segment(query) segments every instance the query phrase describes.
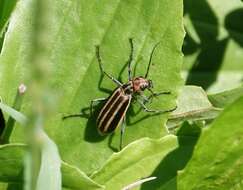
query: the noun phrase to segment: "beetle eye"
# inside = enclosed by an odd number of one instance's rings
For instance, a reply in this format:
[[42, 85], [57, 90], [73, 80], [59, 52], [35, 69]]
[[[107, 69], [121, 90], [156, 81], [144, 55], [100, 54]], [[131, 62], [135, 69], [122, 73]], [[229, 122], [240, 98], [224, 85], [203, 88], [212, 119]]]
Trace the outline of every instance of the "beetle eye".
[[144, 91], [146, 87], [145, 85], [142, 85], [141, 88], [142, 91]]
[[149, 88], [153, 88], [153, 85], [152, 80], [149, 80]]

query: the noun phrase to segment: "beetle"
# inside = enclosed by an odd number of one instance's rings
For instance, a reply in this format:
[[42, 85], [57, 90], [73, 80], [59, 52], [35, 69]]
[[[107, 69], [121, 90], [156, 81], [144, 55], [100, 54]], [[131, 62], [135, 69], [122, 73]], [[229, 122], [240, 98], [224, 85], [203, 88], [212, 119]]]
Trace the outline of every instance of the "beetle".
[[[128, 67], [128, 80], [126, 83], [122, 83], [104, 70], [102, 60], [100, 54], [100, 46], [96, 46], [96, 55], [100, 70], [102, 74], [106, 76], [114, 82], [118, 86], [111, 94], [108, 98], [101, 98], [92, 100], [90, 104], [90, 109], [91, 115], [93, 112], [93, 107], [95, 102], [106, 101], [99, 113], [96, 122], [97, 127], [99, 134], [104, 135], [114, 132], [122, 122], [120, 133], [120, 143], [119, 148], [122, 149], [123, 141], [123, 137], [125, 129], [125, 121], [126, 113], [130, 105], [132, 100], [135, 99], [141, 106], [146, 112], [157, 113], [165, 113], [174, 111], [177, 107], [167, 110], [156, 110], [150, 109], [146, 107], [145, 103], [149, 101], [154, 97], [164, 94], [172, 94], [169, 91], [165, 92], [154, 93], [151, 88], [153, 88], [152, 80], [147, 79], [152, 61], [153, 55], [157, 46], [160, 44], [158, 43], [154, 46], [151, 52], [148, 65], [144, 76], [140, 76], [136, 77], [132, 76], [131, 64], [133, 59], [133, 55], [134, 47], [132, 38], [129, 39], [131, 49], [129, 58], [127, 63]], [[148, 97], [144, 96], [143, 93], [147, 88], [152, 94]], [[80, 114], [69, 115], [72, 116], [79, 116]], [[139, 95], [143, 100], [137, 99]], [[64, 118], [69, 117], [68, 115]]]

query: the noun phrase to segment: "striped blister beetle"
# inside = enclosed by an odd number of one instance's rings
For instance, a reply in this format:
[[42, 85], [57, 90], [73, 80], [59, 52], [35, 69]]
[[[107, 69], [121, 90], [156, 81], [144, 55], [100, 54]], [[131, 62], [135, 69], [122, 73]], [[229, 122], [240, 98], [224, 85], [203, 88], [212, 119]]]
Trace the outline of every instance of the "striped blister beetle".
[[[151, 52], [149, 61], [145, 75], [137, 77], [132, 76], [131, 64], [133, 59], [133, 54], [134, 48], [132, 39], [129, 39], [131, 50], [128, 62], [127, 61], [128, 69], [128, 82], [123, 84], [105, 71], [103, 67], [102, 60], [100, 54], [100, 47], [96, 45], [96, 55], [99, 65], [102, 74], [106, 76], [114, 82], [117, 86], [117, 87], [108, 98], [101, 98], [92, 100], [90, 105], [90, 109], [91, 115], [93, 112], [93, 107], [95, 102], [106, 101], [104, 105], [101, 109], [98, 115], [96, 122], [98, 131], [101, 135], [105, 135], [114, 132], [121, 122], [122, 122], [120, 133], [120, 150], [122, 149], [123, 141], [123, 137], [125, 130], [125, 119], [126, 113], [131, 103], [131, 100], [134, 99], [137, 101], [146, 112], [151, 112], [156, 114], [170, 112], [174, 111], [177, 107], [167, 110], [156, 110], [150, 109], [146, 107], [145, 103], [149, 102], [153, 98], [165, 94], [172, 94], [169, 91], [165, 92], [154, 93], [151, 89], [153, 86], [152, 80], [147, 79], [155, 50], [159, 43], [154, 46]], [[146, 89], [150, 91], [151, 95], [147, 98], [143, 93]], [[83, 114], [75, 114], [64, 117], [76, 116], [80, 116]], [[137, 99], [139, 95], [140, 99]]]

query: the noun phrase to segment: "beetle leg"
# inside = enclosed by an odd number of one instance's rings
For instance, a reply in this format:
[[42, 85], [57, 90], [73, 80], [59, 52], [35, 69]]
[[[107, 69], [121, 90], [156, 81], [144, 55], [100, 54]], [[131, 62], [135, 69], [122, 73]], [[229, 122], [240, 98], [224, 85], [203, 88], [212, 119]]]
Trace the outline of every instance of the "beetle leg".
[[96, 55], [99, 65], [101, 72], [109, 78], [115, 83], [119, 86], [122, 86], [122, 83], [120, 82], [112, 76], [106, 72], [105, 71], [103, 67], [101, 57], [100, 58], [99, 46], [96, 46]]
[[119, 147], [121, 151], [123, 147], [123, 138], [125, 130], [126, 125], [125, 120], [125, 115], [124, 118], [122, 120], [122, 124], [120, 134], [120, 144]]
[[157, 97], [161, 95], [168, 95], [172, 93], [169, 91], [163, 91], [161, 92], [156, 93], [152, 92], [152, 94], [146, 99], [149, 100], [145, 102], [147, 102], [152, 99], [152, 98]]
[[71, 114], [63, 116], [62, 119], [64, 120], [71, 117], [83, 117], [84, 115], [84, 113], [78, 113], [76, 114]]
[[[90, 109], [89, 107], [90, 111], [90, 115], [94, 114], [93, 113], [93, 109], [94, 103], [106, 100], [108, 98], [96, 98], [98, 99], [91, 100], [90, 105]], [[81, 112], [82, 113], [78, 113], [66, 115], [62, 117], [63, 120], [71, 117], [85, 117], [83, 116], [88, 117], [85, 113]]]
[[133, 39], [131, 38], [129, 38], [130, 45], [131, 49], [129, 58], [127, 62], [128, 68], [128, 80], [131, 80], [132, 78], [131, 63], [133, 59]]
[[[161, 95], [167, 95], [172, 93], [169, 91], [164, 91], [156, 93], [155, 93], [151, 91], [150, 90], [151, 94], [152, 95], [148, 96], [148, 97], [143, 94], [139, 94], [139, 97], [143, 100], [141, 101], [145, 104], [149, 102], [151, 102], [154, 97], [157, 97]], [[137, 97], [133, 96], [134, 99], [137, 100]]]
[[140, 96], [143, 102], [144, 103], [150, 102], [148, 101], [151, 99], [150, 96], [148, 97], [143, 94], [138, 95]]
[[139, 101], [138, 102], [142, 107], [144, 110], [144, 111], [154, 113], [165, 113], [174, 111], [177, 107], [176, 105], [174, 108], [167, 110], [158, 110], [150, 109], [145, 106], [143, 102]]
[[155, 97], [157, 96], [170, 94], [172, 93], [169, 91], [164, 91], [160, 92], [151, 94]]

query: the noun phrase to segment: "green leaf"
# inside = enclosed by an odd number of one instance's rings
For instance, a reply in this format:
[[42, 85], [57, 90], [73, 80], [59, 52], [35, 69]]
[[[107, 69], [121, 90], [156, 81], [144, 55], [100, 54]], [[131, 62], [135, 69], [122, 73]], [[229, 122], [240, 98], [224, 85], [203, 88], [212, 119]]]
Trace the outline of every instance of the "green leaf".
[[222, 108], [227, 106], [234, 102], [237, 99], [242, 96], [243, 96], [243, 86], [240, 86], [240, 87], [225, 91], [221, 92], [222, 93], [210, 94], [208, 96], [209, 100], [211, 101], [214, 106]]
[[15, 182], [19, 183], [22, 182], [23, 168], [23, 159], [26, 148], [27, 147], [23, 144], [17, 143], [19, 144], [15, 143], [16, 144], [12, 144], [0, 145], [0, 181], [3, 182]]
[[152, 176], [156, 177], [156, 179], [149, 182], [144, 183], [141, 188], [142, 190], [159, 189], [165, 189], [172, 190], [168, 186], [172, 187], [176, 186], [177, 171], [183, 169], [190, 158], [194, 147], [200, 134], [200, 128], [191, 133], [188, 125], [183, 125], [178, 133], [178, 137], [171, 135], [166, 136], [160, 139], [156, 140], [145, 138], [134, 142], [118, 153], [114, 153], [101, 169], [91, 176], [97, 182], [105, 185], [107, 190], [112, 189], [120, 189], [139, 180]]
[[220, 113], [221, 109], [216, 108], [212, 105], [208, 99], [206, 92], [200, 87], [194, 86], [189, 86], [189, 85], [183, 87], [179, 95], [177, 104], [178, 108], [170, 114], [169, 121], [168, 119], [167, 125], [169, 129], [172, 129], [187, 120], [188, 121], [198, 121], [210, 119], [214, 119]]
[[243, 149], [243, 142], [242, 138], [243, 134], [243, 116], [243, 97], [241, 97], [223, 111], [218, 118], [214, 121], [210, 127], [204, 129], [202, 134], [196, 146], [192, 157], [190, 161], [187, 165], [185, 169], [180, 173], [178, 181], [178, 189], [183, 189], [187, 190], [194, 189], [210, 189], [219, 190], [240, 189], [242, 183], [243, 167], [242, 168], [243, 157], [242, 153]]
[[3, 131], [1, 134], [0, 139], [1, 143], [4, 144], [9, 143], [9, 140], [11, 135], [14, 128], [15, 121], [18, 121], [22, 126], [26, 124], [27, 120], [27, 119], [25, 116], [18, 112], [21, 108], [23, 98], [24, 92], [25, 94], [26, 86], [23, 84], [21, 84], [18, 89], [17, 93], [15, 97], [14, 104], [13, 102], [12, 107], [10, 107], [0, 102], [0, 108], [4, 111], [10, 115], [10, 116], [7, 121]]
[[144, 183], [149, 181], [154, 180], [157, 178], [155, 177], [147, 177], [149, 178], [145, 178], [134, 182], [135, 183], [130, 184], [127, 186], [122, 188], [122, 190], [129, 190], [139, 186]]
[[[41, 142], [42, 148], [41, 152], [42, 154], [40, 171], [38, 176], [37, 185], [36, 189], [47, 189], [56, 190], [61, 188], [61, 170], [60, 172], [61, 162], [56, 146], [48, 137], [43, 131], [39, 140]], [[0, 167], [0, 181], [18, 183], [22, 183], [23, 179], [23, 162], [27, 148], [24, 144], [9, 144], [0, 146], [0, 161], [2, 164]], [[28, 160], [29, 155], [27, 155], [26, 158]], [[27, 177], [26, 180], [30, 180]], [[30, 173], [27, 174], [31, 175]]]
[[4, 38], [4, 34], [7, 27], [8, 21], [13, 10], [17, 1], [15, 0], [1, 0], [0, 3], [0, 53], [1, 51], [2, 45]]
[[184, 122], [179, 130], [178, 130], [176, 135], [179, 137], [199, 137], [201, 133], [201, 127], [195, 124], [196, 123], [192, 124], [187, 123], [189, 122]]
[[[114, 153], [100, 170], [91, 176], [94, 180], [101, 184], [105, 185], [107, 190], [114, 189], [121, 189], [126, 186], [142, 178], [150, 176], [152, 171], [156, 168], [163, 158], [165, 158], [167, 154], [176, 149], [178, 145], [176, 136], [169, 135], [158, 140], [154, 140], [146, 138], [136, 141], [132, 143], [128, 146], [118, 153]], [[154, 180], [160, 180], [159, 178]]]
[[105, 189], [104, 186], [100, 185], [94, 181], [89, 178], [86, 174], [76, 167], [68, 164], [69, 163], [62, 162], [62, 167], [63, 185], [66, 187], [72, 189], [78, 189], [82, 190], [83, 189], [92, 190]]
[[0, 38], [2, 34], [10, 17], [11, 13], [15, 6], [16, 2], [16, 0], [2, 0], [0, 3]]
[[196, 125], [189, 125], [186, 121], [180, 128], [177, 133], [177, 135], [178, 147], [172, 151], [168, 154], [161, 160], [159, 164], [154, 170], [151, 176], [155, 176], [158, 178], [157, 179], [143, 185], [141, 189], [144, 190], [156, 189], [163, 190], [168, 190], [177, 189], [177, 177], [178, 171], [182, 170], [187, 164], [191, 157], [195, 146], [201, 133], [201, 128]]
[[26, 116], [19, 112], [7, 105], [1, 102], [0, 103], [0, 109], [2, 109], [2, 111], [7, 113], [8, 114], [15, 120], [21, 124], [23, 127], [26, 124], [27, 120]]
[[[22, 185], [23, 179], [23, 166], [24, 158], [27, 148], [25, 144], [20, 144], [15, 143], [15, 144], [0, 145], [0, 182], [17, 183], [21, 183]], [[88, 177], [80, 170], [77, 168], [62, 161], [62, 178], [63, 186], [72, 189], [85, 189], [90, 190], [103, 189], [103, 186], [96, 183]], [[58, 172], [53, 169], [53, 164], [58, 164], [57, 159], [54, 159], [56, 154], [55, 149], [53, 154], [53, 152], [48, 153], [49, 150], [54, 148], [52, 144], [50, 147], [46, 147], [42, 158], [44, 163], [41, 168], [40, 178], [45, 178], [50, 177], [50, 179], [46, 179], [46, 183], [53, 178], [54, 173]], [[52, 183], [58, 183], [58, 181], [52, 181]], [[51, 170], [45, 173], [46, 169]], [[49, 139], [47, 143], [49, 145]], [[50, 168], [46, 168], [47, 165]], [[54, 157], [52, 155], [55, 153]], [[56, 161], [53, 163], [54, 160]], [[40, 186], [43, 187], [45, 186]]]
[[42, 140], [41, 147], [41, 164], [38, 178], [37, 185], [36, 189], [39, 190], [45, 189], [46, 190], [61, 190], [61, 186], [62, 182], [61, 177], [61, 161], [56, 144], [42, 131], [42, 137], [41, 142]]
[[1, 137], [2, 133], [4, 130], [6, 124], [5, 123], [5, 119], [1, 109], [0, 110], [0, 135]]
[[183, 67], [187, 85], [196, 85], [201, 86], [210, 93], [216, 93], [238, 87], [242, 83], [243, 73], [243, 62], [238, 60], [243, 60], [243, 53], [238, 53], [243, 51], [242, 15], [243, 5], [241, 1], [215, 0], [206, 0], [202, 1], [186, 0], [184, 1], [185, 11], [185, 26], [187, 33], [184, 43], [183, 51], [185, 55]]
[[[136, 64], [136, 76], [144, 75], [152, 48], [157, 42], [161, 42], [154, 55], [153, 62], [149, 75], [154, 82], [154, 91], [172, 91], [171, 95], [162, 96], [152, 104], [150, 108], [169, 109], [175, 106], [175, 101], [178, 88], [182, 85], [180, 70], [182, 60], [181, 47], [184, 35], [182, 23], [182, 1], [174, 0], [136, 0], [131, 3], [129, 0], [117, 1], [106, 1], [98, 2], [94, 0], [88, 2], [83, 0], [61, 1], [56, 0], [51, 2], [55, 8], [53, 12], [54, 16], [49, 33], [50, 52], [52, 77], [47, 79], [50, 88], [56, 92], [61, 103], [58, 107], [59, 113], [46, 122], [48, 127], [47, 132], [56, 143], [64, 160], [73, 164], [87, 173], [91, 173], [99, 168], [119, 146], [119, 129], [114, 135], [102, 137], [97, 132], [94, 117], [88, 117], [89, 113], [83, 118], [72, 118], [62, 121], [62, 115], [79, 112], [83, 109], [87, 111], [91, 100], [97, 98], [110, 96], [101, 89], [106, 88], [112, 90], [116, 87], [113, 82], [104, 77], [99, 88], [99, 82], [102, 78], [95, 55], [95, 45], [100, 44], [101, 52], [105, 70], [117, 78], [122, 78], [125, 82], [127, 78], [126, 63], [130, 52], [128, 37], [134, 37], [134, 60], [132, 64], [133, 68]], [[33, 16], [29, 8], [30, 1], [20, 0], [10, 21], [7, 37], [0, 59], [0, 91], [3, 99], [8, 105], [13, 99], [16, 87], [23, 81], [26, 85], [30, 79], [26, 75], [29, 71], [27, 64], [29, 59], [25, 56], [25, 52], [31, 51], [30, 41], [31, 25]], [[169, 115], [151, 116], [142, 112], [138, 107], [132, 106], [127, 117], [127, 126], [124, 141], [126, 145], [135, 140], [144, 137], [158, 138], [163, 136], [167, 133], [163, 126]], [[29, 100], [32, 94], [26, 94], [23, 106], [24, 113], [28, 113], [32, 104]], [[12, 137], [12, 141], [22, 141], [23, 131], [17, 127]], [[138, 110], [138, 114], [132, 112]]]

